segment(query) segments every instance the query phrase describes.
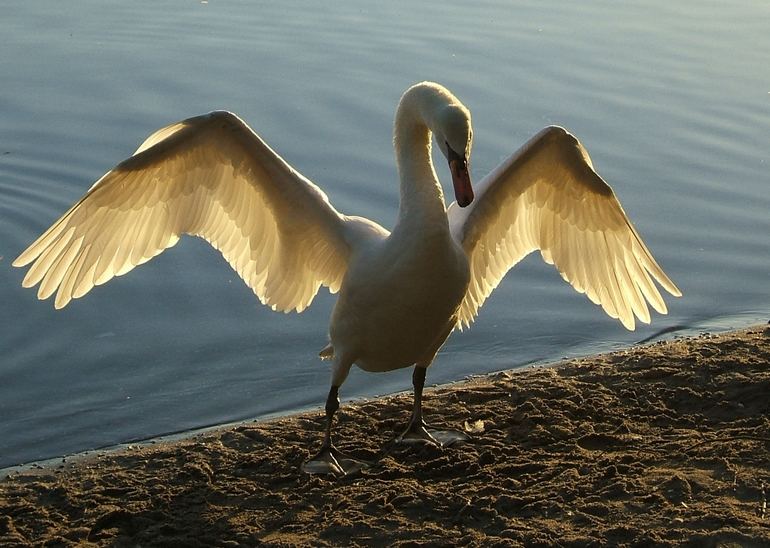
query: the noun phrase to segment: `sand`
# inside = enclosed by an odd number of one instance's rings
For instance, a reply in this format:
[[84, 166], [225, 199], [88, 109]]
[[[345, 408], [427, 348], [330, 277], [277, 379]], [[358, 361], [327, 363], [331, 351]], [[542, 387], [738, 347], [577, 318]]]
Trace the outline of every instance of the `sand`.
[[302, 474], [300, 466], [320, 445], [321, 412], [241, 425], [174, 442], [160, 442], [82, 457], [9, 475], [0, 482], [0, 546], [46, 545], [51, 546], [328, 546], [615, 546], [770, 546], [770, 350], [770, 327], [762, 326], [736, 332], [669, 341], [543, 367], [500, 373], [427, 392], [426, 416], [439, 426], [466, 428], [472, 439], [450, 448], [393, 444], [408, 417], [412, 396], [405, 394], [343, 406], [337, 430], [340, 448], [375, 465], [357, 474], [339, 479]]

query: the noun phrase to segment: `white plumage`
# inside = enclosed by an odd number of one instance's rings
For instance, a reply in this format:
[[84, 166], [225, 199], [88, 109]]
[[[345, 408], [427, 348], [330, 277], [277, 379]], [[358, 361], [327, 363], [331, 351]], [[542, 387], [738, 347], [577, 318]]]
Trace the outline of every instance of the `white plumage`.
[[122, 275], [177, 243], [183, 233], [202, 237], [216, 247], [261, 300], [275, 310], [302, 310], [310, 304], [321, 283], [337, 291], [345, 271], [350, 250], [343, 236], [344, 217], [335, 211], [322, 191], [291, 168], [236, 116], [226, 112], [212, 112], [158, 130], [141, 145], [135, 154], [104, 175], [86, 195], [13, 262], [16, 267], [33, 262], [22, 284], [27, 288], [40, 283], [38, 297], [44, 299], [56, 292], [55, 307], [60, 308], [115, 276]]
[[481, 306], [509, 269], [532, 251], [539, 250], [546, 263], [555, 265], [563, 278], [593, 302], [600, 305], [610, 317], [618, 319], [631, 331], [635, 328], [634, 315], [644, 323], [651, 323], [647, 303], [664, 315], [667, 309], [653, 279], [673, 295], [680, 296], [680, 292], [659, 266], [626, 215], [611, 188], [594, 170], [587, 152], [576, 138], [560, 127], [547, 127], [478, 183], [475, 203], [463, 211], [453, 203], [447, 211], [454, 240], [462, 243], [470, 262], [472, 282], [460, 309], [459, 320], [462, 325], [469, 326]]
[[[191, 118], [156, 131], [133, 154], [102, 177], [83, 197], [12, 263], [16, 266], [31, 265], [22, 283], [26, 288], [39, 284], [38, 297], [43, 300], [56, 293], [55, 306], [60, 308], [99, 285], [136, 267], [177, 243], [182, 234], [200, 236], [217, 248], [262, 302], [275, 310], [300, 312], [311, 303], [321, 284], [340, 294], [330, 322], [330, 344], [321, 355], [333, 358], [332, 385], [326, 405], [328, 425], [321, 453], [306, 464], [306, 471], [342, 473], [354, 462], [341, 456], [331, 442], [331, 423], [338, 404], [337, 392], [354, 363], [371, 372], [414, 366], [415, 404], [406, 438], [455, 439], [425, 428], [420, 404], [425, 371], [454, 327], [470, 326], [482, 305], [509, 269], [529, 253], [539, 249], [545, 261], [554, 264], [566, 281], [632, 330], [636, 319], [649, 323], [648, 303], [661, 314], [667, 309], [654, 281], [675, 296], [681, 293], [656, 262], [623, 211], [611, 188], [597, 175], [583, 146], [563, 128], [547, 127], [479, 183], [474, 202], [468, 169], [472, 141], [471, 114], [449, 91], [437, 84], [424, 82], [407, 89], [399, 104], [395, 120], [394, 140], [401, 184], [400, 214], [392, 233], [368, 219], [343, 215], [335, 210], [322, 190], [293, 169], [233, 113], [217, 112]], [[431, 134], [449, 162], [457, 200], [447, 208], [431, 160]]]

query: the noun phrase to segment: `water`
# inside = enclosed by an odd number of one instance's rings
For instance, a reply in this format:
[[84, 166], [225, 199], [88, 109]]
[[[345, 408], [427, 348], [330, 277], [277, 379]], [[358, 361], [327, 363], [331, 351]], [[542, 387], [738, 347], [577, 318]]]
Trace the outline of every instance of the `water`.
[[[669, 299], [670, 313], [631, 334], [570, 288], [537, 257], [529, 257], [505, 278], [470, 331], [454, 334], [429, 373], [429, 382], [446, 382], [476, 373], [618, 348], [666, 332], [666, 336], [745, 325], [769, 318], [769, 248], [770, 80], [768, 70], [770, 8], [765, 2], [570, 2], [556, 3], [487, 1], [451, 6], [445, 2], [329, 3], [208, 2], [9, 1], [2, 6], [0, 62], [0, 430], [0, 467], [197, 427], [318, 406], [328, 390], [328, 367], [314, 356], [323, 345], [333, 298], [323, 292], [304, 315], [281, 315], [263, 308], [217, 253], [198, 240], [187, 239], [155, 260], [59, 311], [19, 286], [24, 272], [9, 266], [15, 256], [116, 162], [129, 155], [148, 133], [172, 121], [221, 107], [238, 113], [296, 168], [322, 186], [340, 211], [368, 216], [392, 227], [398, 198], [391, 142], [392, 117], [399, 95], [413, 82], [431, 78], [450, 87], [473, 111], [475, 131], [473, 178], [480, 178], [546, 124], [563, 124], [582, 140], [662, 266], [684, 291], [683, 299]], [[374, 376], [354, 371], [342, 391], [347, 398], [409, 389], [411, 376], [403, 371]]]

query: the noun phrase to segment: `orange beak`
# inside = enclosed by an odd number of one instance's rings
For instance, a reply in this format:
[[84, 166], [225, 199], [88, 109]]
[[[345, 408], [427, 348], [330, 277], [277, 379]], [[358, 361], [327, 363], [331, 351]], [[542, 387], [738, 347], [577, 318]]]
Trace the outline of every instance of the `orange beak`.
[[455, 152], [447, 143], [450, 170], [451, 174], [457, 203], [461, 207], [466, 207], [473, 201], [474, 195], [469, 173], [467, 160]]

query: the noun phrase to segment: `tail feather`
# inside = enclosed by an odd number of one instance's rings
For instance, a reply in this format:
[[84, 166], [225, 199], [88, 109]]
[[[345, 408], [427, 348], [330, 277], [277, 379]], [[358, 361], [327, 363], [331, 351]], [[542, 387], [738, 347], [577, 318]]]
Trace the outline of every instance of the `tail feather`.
[[319, 353], [319, 357], [323, 360], [332, 359], [334, 356], [334, 351], [333, 347], [331, 343], [330, 342], [327, 346], [322, 349]]

